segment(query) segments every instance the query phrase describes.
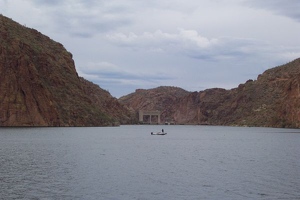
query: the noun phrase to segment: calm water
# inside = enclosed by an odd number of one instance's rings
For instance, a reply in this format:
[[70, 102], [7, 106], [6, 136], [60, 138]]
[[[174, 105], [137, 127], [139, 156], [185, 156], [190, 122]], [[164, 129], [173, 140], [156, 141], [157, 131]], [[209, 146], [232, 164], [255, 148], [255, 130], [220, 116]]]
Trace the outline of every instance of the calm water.
[[[0, 199], [103, 199], [107, 200], [158, 199], [187, 199], [229, 199], [285, 199], [292, 200], [300, 198], [300, 130], [290, 129], [247, 128], [198, 126], [123, 126], [110, 128], [0, 128]], [[160, 131], [162, 127], [169, 134], [165, 136], [151, 136], [150, 131]]]

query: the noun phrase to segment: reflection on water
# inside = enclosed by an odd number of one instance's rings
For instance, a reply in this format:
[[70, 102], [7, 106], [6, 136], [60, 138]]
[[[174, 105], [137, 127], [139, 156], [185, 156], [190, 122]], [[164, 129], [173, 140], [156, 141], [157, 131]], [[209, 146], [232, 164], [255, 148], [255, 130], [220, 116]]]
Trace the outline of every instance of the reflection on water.
[[161, 130], [162, 126], [121, 126], [109, 128], [4, 128], [0, 129], [0, 195], [2, 199], [168, 199], [300, 199], [300, 135], [296, 129], [244, 128], [199, 126], [163, 126], [168, 135], [164, 136], [151, 136], [150, 133]]

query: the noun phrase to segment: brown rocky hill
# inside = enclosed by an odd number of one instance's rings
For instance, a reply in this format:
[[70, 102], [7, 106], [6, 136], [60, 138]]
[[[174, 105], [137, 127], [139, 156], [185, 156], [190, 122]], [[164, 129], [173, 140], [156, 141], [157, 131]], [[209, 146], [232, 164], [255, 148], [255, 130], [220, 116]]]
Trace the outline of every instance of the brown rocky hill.
[[0, 126], [101, 126], [112, 125], [116, 123], [126, 123], [130, 115], [129, 111], [107, 92], [92, 83], [81, 78], [77, 74], [72, 56], [61, 44], [54, 41], [48, 37], [33, 29], [27, 28], [11, 20], [4, 16], [0, 15]]
[[[216, 88], [198, 92], [187, 92], [186, 95], [173, 97], [175, 101], [167, 101], [162, 97], [167, 96], [171, 100], [173, 95], [166, 90], [166, 94], [158, 94], [154, 92], [157, 89], [147, 90], [143, 90], [143, 95], [138, 91], [120, 99], [121, 102], [130, 107], [137, 112], [140, 109], [146, 108], [159, 110], [167, 114], [163, 117], [174, 120], [178, 124], [199, 124], [222, 125], [253, 126], [280, 127], [289, 127], [300, 128], [300, 59], [296, 59], [290, 63], [270, 69], [258, 76], [257, 81], [250, 80], [234, 89], [228, 90]], [[138, 103], [137, 99], [145, 104], [153, 106], [145, 107], [141, 107], [142, 103]], [[160, 106], [156, 106], [156, 102], [160, 102]], [[146, 95], [147, 99], [143, 99]]]
[[218, 98], [222, 97], [228, 92], [224, 89], [212, 89], [205, 91], [205, 95], [207, 92], [208, 94], [203, 102], [200, 102], [199, 96], [199, 92], [189, 92], [181, 88], [168, 86], [162, 86], [160, 87], [146, 90], [144, 89], [137, 89], [134, 93], [124, 96], [119, 99], [120, 102], [128, 107], [131, 111], [135, 113], [136, 119], [138, 121], [138, 113], [140, 110], [147, 111], [161, 111], [161, 122], [174, 122], [178, 124], [191, 124], [208, 123], [205, 117], [201, 116], [199, 108], [200, 103], [205, 103], [209, 108], [214, 109], [212, 108], [222, 100]]
[[147, 90], [141, 89], [137, 89], [136, 92], [122, 97], [118, 100], [125, 105], [132, 111], [136, 114], [136, 121], [138, 118], [138, 114], [137, 114], [139, 110], [152, 111], [158, 110], [161, 111], [161, 121], [172, 121], [173, 117], [172, 117], [175, 111], [177, 102], [183, 97], [189, 94], [189, 92], [177, 87], [172, 87], [163, 86], [156, 88]]

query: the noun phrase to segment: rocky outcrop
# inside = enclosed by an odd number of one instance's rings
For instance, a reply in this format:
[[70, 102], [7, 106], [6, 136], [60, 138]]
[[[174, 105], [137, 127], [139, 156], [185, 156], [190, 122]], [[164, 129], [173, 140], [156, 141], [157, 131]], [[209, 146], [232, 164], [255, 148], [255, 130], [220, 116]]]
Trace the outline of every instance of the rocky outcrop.
[[63, 45], [52, 40], [48, 37], [33, 29], [27, 28], [1, 15], [0, 16], [0, 121], [0, 126], [103, 126], [124, 123], [129, 120], [130, 116], [129, 111], [107, 92], [78, 76], [71, 53], [66, 50]]
[[[217, 88], [209, 89], [198, 92], [186, 92], [181, 96], [173, 97], [175, 101], [165, 101], [164, 96], [174, 96], [166, 90], [164, 94], [160, 94], [158, 99], [156, 89], [144, 90], [142, 95], [138, 91], [127, 96], [121, 98], [120, 101], [134, 110], [137, 111], [142, 108], [143, 102], [147, 102], [147, 105], [152, 105], [150, 109], [160, 110], [167, 115], [163, 116], [173, 120], [178, 124], [200, 124], [221, 125], [244, 126], [288, 127], [300, 128], [300, 59], [297, 59], [290, 63], [270, 69], [258, 76], [257, 80], [249, 80], [245, 83], [240, 85], [236, 88], [228, 90]], [[160, 102], [159, 107], [156, 102]]]
[[177, 87], [170, 87], [163, 86], [156, 88], [147, 90], [141, 89], [137, 89], [136, 92], [122, 97], [118, 100], [125, 105], [135, 114], [136, 122], [138, 121], [138, 110], [153, 111], [157, 110], [161, 111], [161, 122], [168, 121], [173, 121], [173, 115], [175, 111], [177, 102], [183, 97], [189, 94], [189, 92]]

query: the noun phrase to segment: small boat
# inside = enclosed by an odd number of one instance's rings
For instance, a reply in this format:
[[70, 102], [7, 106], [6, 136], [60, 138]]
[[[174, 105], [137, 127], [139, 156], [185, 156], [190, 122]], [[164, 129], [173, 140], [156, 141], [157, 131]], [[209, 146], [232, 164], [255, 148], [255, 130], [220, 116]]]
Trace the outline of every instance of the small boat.
[[162, 132], [157, 132], [155, 133], [151, 132], [151, 135], [166, 135], [168, 133]]
[[157, 132], [155, 133], [151, 132], [151, 135], [164, 135], [168, 134], [164, 132], [164, 129], [162, 129], [162, 132]]

